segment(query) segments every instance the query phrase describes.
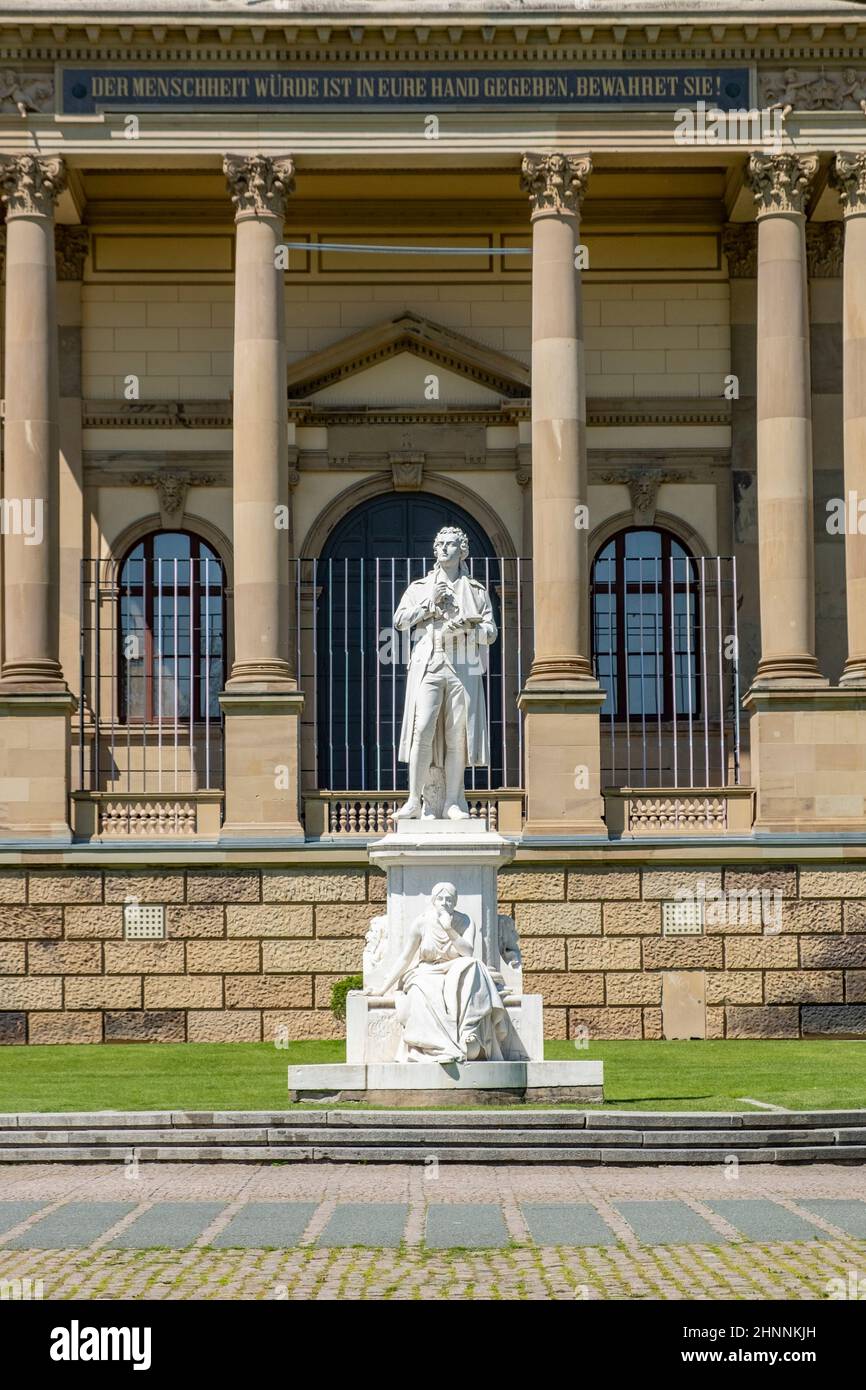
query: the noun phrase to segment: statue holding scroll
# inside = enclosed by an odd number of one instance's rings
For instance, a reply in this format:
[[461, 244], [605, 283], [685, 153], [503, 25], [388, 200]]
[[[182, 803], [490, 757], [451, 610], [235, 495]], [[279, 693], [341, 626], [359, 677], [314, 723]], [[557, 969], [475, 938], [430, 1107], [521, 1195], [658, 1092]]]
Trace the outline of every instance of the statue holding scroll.
[[498, 636], [490, 599], [484, 585], [470, 575], [466, 562], [469, 551], [468, 537], [458, 527], [444, 527], [434, 540], [435, 567], [423, 578], [408, 585], [393, 619], [398, 630], [411, 633], [413, 645], [409, 665], [399, 755], [400, 760], [409, 764], [409, 797], [395, 819], [418, 818], [432, 813], [423, 794], [433, 769], [444, 770], [444, 818], [461, 819], [469, 816], [463, 785], [466, 766], [487, 764], [489, 757], [484, 686], [488, 649]]

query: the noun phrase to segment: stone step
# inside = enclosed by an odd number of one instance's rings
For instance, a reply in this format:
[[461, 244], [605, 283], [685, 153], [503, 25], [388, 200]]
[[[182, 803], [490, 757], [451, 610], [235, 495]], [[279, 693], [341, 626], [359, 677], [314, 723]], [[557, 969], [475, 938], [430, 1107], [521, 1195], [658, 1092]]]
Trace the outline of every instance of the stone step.
[[427, 1162], [432, 1156], [443, 1162], [621, 1164], [718, 1163], [733, 1156], [744, 1163], [821, 1162], [862, 1162], [866, 1157], [866, 1111], [783, 1112], [736, 1114], [532, 1110], [478, 1111], [359, 1111], [327, 1108], [292, 1112], [99, 1112], [56, 1114], [8, 1114], [0, 1117], [0, 1163], [45, 1162], [124, 1162], [134, 1153], [140, 1162]]
[[754, 1132], [715, 1130], [690, 1131], [625, 1129], [575, 1131], [572, 1127], [523, 1130], [519, 1124], [492, 1130], [474, 1126], [442, 1127], [435, 1124], [425, 1127], [303, 1127], [216, 1129], [197, 1128], [149, 1129], [119, 1127], [101, 1130], [43, 1130], [36, 1127], [0, 1132], [0, 1158], [8, 1149], [70, 1147], [82, 1148], [157, 1147], [319, 1146], [331, 1148], [393, 1145], [408, 1147], [512, 1146], [561, 1148], [578, 1143], [583, 1147], [716, 1148], [727, 1153], [733, 1145], [740, 1148], [816, 1146], [856, 1146], [866, 1144], [866, 1129], [806, 1129]]
[[427, 1128], [432, 1124], [441, 1128], [560, 1128], [665, 1130], [780, 1129], [825, 1129], [866, 1128], [866, 1111], [690, 1112], [536, 1109], [511, 1108], [469, 1111], [427, 1110], [365, 1110], [325, 1107], [274, 1111], [174, 1111], [14, 1112], [0, 1114], [0, 1130], [109, 1129], [113, 1128], [204, 1129], [323, 1127]]
[[678, 1147], [646, 1149], [642, 1147], [593, 1148], [575, 1145], [554, 1148], [517, 1145], [488, 1146], [479, 1144], [445, 1147], [345, 1144], [324, 1146], [239, 1145], [235, 1146], [108, 1146], [10, 1147], [0, 1152], [0, 1163], [124, 1163], [134, 1153], [140, 1163], [312, 1162], [425, 1163], [434, 1157], [440, 1162], [491, 1164], [562, 1163], [601, 1165], [718, 1164], [722, 1158], [747, 1163], [863, 1163], [866, 1159], [866, 1144], [844, 1148], [832, 1145], [758, 1149]]

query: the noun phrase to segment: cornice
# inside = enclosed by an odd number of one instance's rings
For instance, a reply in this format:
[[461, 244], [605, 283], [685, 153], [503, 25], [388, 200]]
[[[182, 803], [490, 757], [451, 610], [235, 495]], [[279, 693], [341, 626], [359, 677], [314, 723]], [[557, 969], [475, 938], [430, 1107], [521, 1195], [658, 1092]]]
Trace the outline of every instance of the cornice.
[[90, 401], [84, 400], [82, 408], [82, 424], [85, 429], [143, 428], [148, 429], [230, 429], [232, 424], [232, 406], [230, 401], [224, 400], [207, 401], [203, 400], [185, 401], [158, 400], [133, 402], [105, 400]]
[[[528, 394], [490, 406], [387, 407], [377, 406], [317, 406], [313, 400], [287, 398], [288, 422], [301, 426], [409, 424], [416, 423], [475, 424], [515, 424], [529, 419], [532, 405]], [[227, 400], [194, 402], [161, 401], [141, 402], [111, 401], [84, 401], [83, 424], [85, 429], [185, 429], [232, 429], [232, 403]], [[593, 398], [587, 404], [587, 424], [596, 427], [659, 425], [688, 426], [693, 425], [726, 426], [731, 423], [731, 403], [713, 398], [657, 398]], [[210, 452], [174, 451], [170, 456], [174, 465], [208, 463], [216, 456]], [[154, 467], [153, 456], [140, 452], [135, 455], [137, 468]], [[131, 454], [114, 450], [105, 453], [103, 457], [129, 462]], [[88, 458], [96, 458], [96, 452], [89, 451]], [[160, 450], [159, 458], [170, 457]]]
[[660, 398], [595, 398], [587, 402], [587, 424], [597, 426], [662, 425], [731, 425], [731, 404], [723, 399], [709, 398]]
[[130, 5], [123, 0], [53, 0], [18, 0], [17, 9], [9, 7], [0, 27], [0, 62], [86, 60], [97, 50], [107, 60], [302, 62], [491, 62], [666, 61], [684, 61], [697, 57], [725, 61], [800, 58], [820, 62], [851, 59], [851, 48], [866, 32], [866, 16], [855, 0], [819, 0], [717, 4], [711, 0], [650, 0], [646, 3], [603, 4], [596, 0], [581, 0], [579, 8], [518, 0], [462, 5], [456, 0], [435, 4], [385, 6], [372, 0], [349, 6], [341, 1], [286, 5], [286, 0], [260, 0], [252, 13], [248, 6], [207, 0]]

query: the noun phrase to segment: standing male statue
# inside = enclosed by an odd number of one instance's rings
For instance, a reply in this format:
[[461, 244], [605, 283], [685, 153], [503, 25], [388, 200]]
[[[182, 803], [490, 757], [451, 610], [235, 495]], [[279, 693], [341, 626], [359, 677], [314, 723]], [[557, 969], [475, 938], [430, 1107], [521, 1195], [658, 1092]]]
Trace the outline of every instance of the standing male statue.
[[436, 565], [425, 577], [408, 585], [393, 619], [398, 630], [412, 633], [412, 646], [398, 759], [409, 764], [409, 797], [396, 819], [418, 819], [422, 813], [422, 794], [432, 768], [444, 768], [445, 792], [444, 816], [454, 820], [469, 817], [463, 784], [466, 765], [484, 765], [489, 759], [483, 677], [487, 669], [488, 648], [498, 636], [486, 587], [470, 575], [466, 562], [469, 551], [467, 535], [453, 525], [440, 530], [433, 544]]

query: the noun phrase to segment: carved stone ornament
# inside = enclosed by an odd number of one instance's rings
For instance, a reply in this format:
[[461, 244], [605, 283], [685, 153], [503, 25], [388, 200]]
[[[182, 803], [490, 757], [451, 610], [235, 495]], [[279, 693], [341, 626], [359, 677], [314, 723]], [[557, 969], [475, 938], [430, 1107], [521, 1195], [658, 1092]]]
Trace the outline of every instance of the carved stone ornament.
[[611, 484], [624, 484], [628, 488], [633, 517], [633, 523], [637, 526], [652, 526], [655, 521], [659, 489], [663, 483], [687, 481], [688, 475], [680, 471], [661, 469], [617, 469], [599, 475], [599, 481]]
[[167, 471], [151, 474], [134, 474], [129, 479], [129, 485], [152, 487], [157, 491], [161, 525], [165, 529], [178, 529], [182, 523], [187, 495], [190, 487], [199, 486], [213, 486], [219, 481], [214, 475], [196, 474], [184, 471]]
[[56, 200], [66, 186], [66, 173], [64, 160], [60, 157], [40, 158], [29, 155], [0, 155], [0, 200], [5, 204], [7, 220], [17, 216], [53, 216]]
[[425, 457], [423, 453], [412, 454], [401, 453], [389, 455], [394, 491], [419, 491], [423, 485], [423, 476]]
[[14, 106], [23, 118], [30, 113], [52, 113], [54, 109], [54, 82], [50, 73], [25, 73], [4, 69], [0, 73], [0, 112]]
[[831, 183], [838, 190], [844, 217], [866, 213], [866, 152], [837, 152], [831, 170]]
[[722, 248], [727, 260], [729, 279], [757, 278], [757, 224], [753, 222], [737, 224], [731, 223], [724, 225], [722, 236]]
[[834, 110], [859, 108], [866, 97], [866, 76], [849, 66], [839, 71], [804, 73], [792, 67], [780, 72], [762, 74], [759, 80], [759, 106], [780, 109], [789, 112], [795, 108], [803, 110]]
[[260, 155], [245, 156], [226, 155], [223, 162], [223, 169], [236, 210], [236, 218], [271, 216], [284, 219], [287, 199], [294, 190], [294, 162], [291, 157], [272, 158]]
[[843, 270], [844, 240], [844, 224], [841, 220], [822, 223], [808, 223], [806, 229], [806, 244], [808, 273], [810, 278], [841, 278]]
[[82, 281], [84, 264], [89, 250], [90, 234], [86, 227], [58, 225], [55, 230], [55, 257], [57, 278], [61, 281]]
[[818, 154], [774, 153], [757, 152], [750, 155], [747, 172], [747, 182], [754, 195], [758, 217], [775, 213], [804, 213], [807, 199], [818, 168]]
[[573, 156], [554, 153], [546, 154], [529, 153], [523, 156], [521, 172], [521, 189], [528, 193], [532, 210], [535, 214], [547, 211], [562, 213], [579, 213], [580, 207], [592, 168], [591, 156]]

